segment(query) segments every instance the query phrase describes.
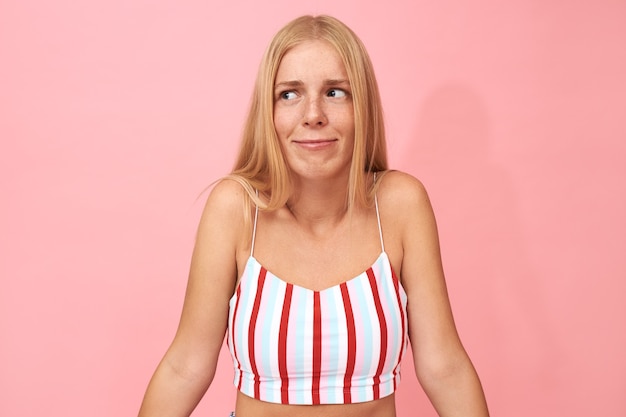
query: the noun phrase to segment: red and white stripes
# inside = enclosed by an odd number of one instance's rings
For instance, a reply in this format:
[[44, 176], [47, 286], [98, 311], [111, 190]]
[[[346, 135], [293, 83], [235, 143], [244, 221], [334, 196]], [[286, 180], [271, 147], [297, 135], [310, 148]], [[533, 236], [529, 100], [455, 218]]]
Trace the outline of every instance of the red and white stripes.
[[346, 404], [373, 400], [392, 394], [399, 380], [400, 362], [407, 344], [406, 294], [392, 270], [386, 253], [382, 252], [371, 268], [358, 276], [339, 285], [320, 291], [314, 291], [285, 282], [264, 268], [251, 256], [230, 304], [228, 342], [235, 368], [235, 385], [245, 394], [263, 401], [287, 404]]

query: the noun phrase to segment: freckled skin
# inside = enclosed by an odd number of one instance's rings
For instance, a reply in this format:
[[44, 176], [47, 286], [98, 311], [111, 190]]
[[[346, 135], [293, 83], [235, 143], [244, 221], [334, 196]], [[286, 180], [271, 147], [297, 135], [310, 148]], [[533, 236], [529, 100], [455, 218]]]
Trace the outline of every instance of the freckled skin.
[[286, 159], [295, 177], [323, 179], [346, 178], [350, 164], [354, 142], [354, 113], [351, 92], [347, 74], [341, 58], [331, 45], [324, 41], [306, 41], [290, 50], [282, 60], [277, 73], [274, 98], [274, 124]]

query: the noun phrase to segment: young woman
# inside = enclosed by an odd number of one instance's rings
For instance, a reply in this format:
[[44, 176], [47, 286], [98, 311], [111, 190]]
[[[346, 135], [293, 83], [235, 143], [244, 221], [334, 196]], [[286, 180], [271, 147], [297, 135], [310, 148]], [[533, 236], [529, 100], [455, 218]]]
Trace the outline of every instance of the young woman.
[[272, 40], [261, 64], [237, 162], [233, 171], [213, 188], [201, 218], [180, 325], [173, 342], [151, 380], [139, 416], [189, 416], [212, 382], [221, 345], [226, 338], [234, 363], [237, 417], [318, 416], [396, 416], [394, 394], [400, 380], [400, 365], [410, 338], [417, 376], [440, 416], [488, 416], [480, 381], [457, 335], [448, 299], [440, 257], [436, 224], [425, 189], [417, 179], [400, 172], [388, 170], [381, 104], [372, 65], [362, 43], [350, 29], [334, 18], [305, 16], [288, 23]]

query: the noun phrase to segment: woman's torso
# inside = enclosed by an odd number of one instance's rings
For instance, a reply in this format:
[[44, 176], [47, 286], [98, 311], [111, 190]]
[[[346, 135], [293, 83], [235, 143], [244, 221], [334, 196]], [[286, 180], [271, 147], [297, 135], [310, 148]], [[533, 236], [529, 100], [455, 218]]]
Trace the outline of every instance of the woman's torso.
[[[387, 263], [392, 269], [399, 268], [398, 261], [401, 256], [397, 244], [387, 242], [387, 247], [383, 248], [382, 236], [379, 228], [376, 207], [357, 210], [342, 222], [326, 229], [307, 229], [299, 227], [291, 212], [287, 208], [272, 212], [259, 212], [254, 242], [254, 254], [242, 252], [238, 258], [239, 271], [243, 271], [252, 264], [270, 271], [273, 279], [280, 283], [291, 284], [302, 290], [325, 294], [349, 281], [368, 280], [368, 275], [362, 272]], [[237, 408], [238, 417], [254, 416], [307, 415], [334, 415], [370, 415], [384, 417], [395, 415], [394, 396], [387, 391], [380, 399], [352, 404], [329, 404], [313, 406], [276, 404], [260, 401], [238, 391]], [[398, 233], [388, 226], [385, 230], [386, 235], [393, 236]], [[399, 302], [401, 290], [396, 283], [396, 292]], [[401, 354], [407, 343], [403, 335], [404, 347], [397, 352]], [[399, 325], [394, 333], [401, 333]]]

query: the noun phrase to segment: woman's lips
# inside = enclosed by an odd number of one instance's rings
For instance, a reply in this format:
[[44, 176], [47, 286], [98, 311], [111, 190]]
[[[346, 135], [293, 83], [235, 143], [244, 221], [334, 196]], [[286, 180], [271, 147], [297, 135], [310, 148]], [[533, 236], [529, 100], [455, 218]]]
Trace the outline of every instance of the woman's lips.
[[302, 147], [310, 149], [319, 149], [327, 147], [335, 143], [337, 139], [300, 139], [293, 142]]

